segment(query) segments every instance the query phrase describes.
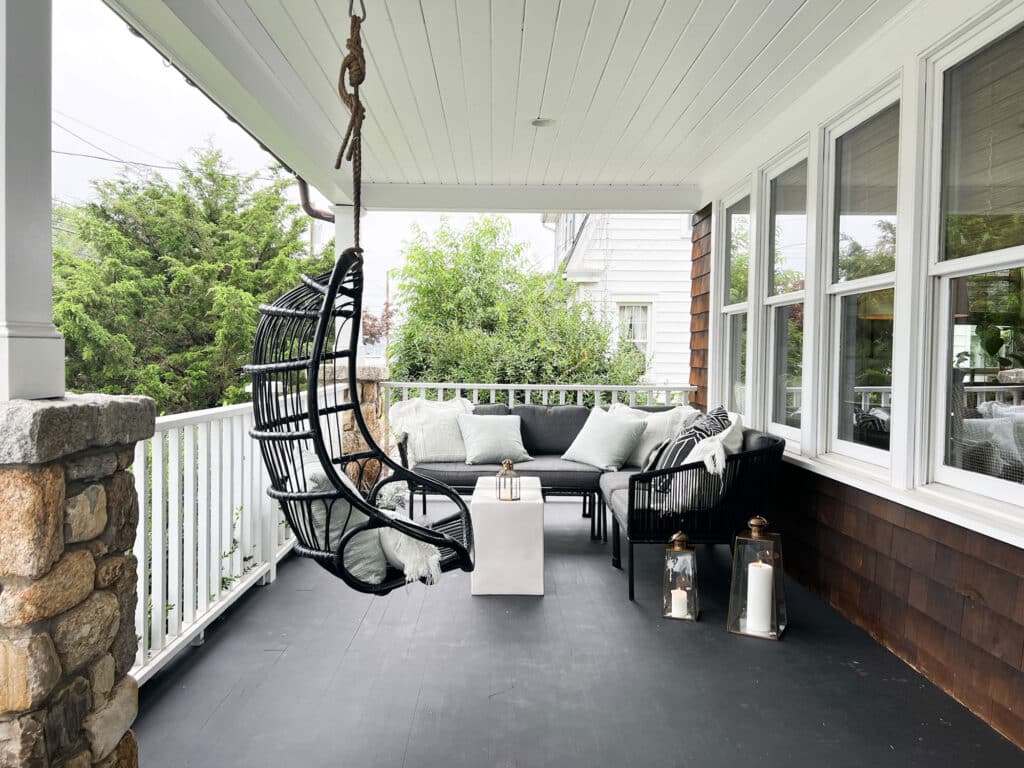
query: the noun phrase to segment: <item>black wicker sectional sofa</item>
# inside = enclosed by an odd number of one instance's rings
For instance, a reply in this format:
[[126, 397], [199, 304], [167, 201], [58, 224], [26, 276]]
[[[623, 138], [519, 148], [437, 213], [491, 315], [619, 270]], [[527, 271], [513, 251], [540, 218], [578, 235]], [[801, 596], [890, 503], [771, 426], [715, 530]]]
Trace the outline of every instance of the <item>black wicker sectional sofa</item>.
[[[727, 456], [722, 477], [709, 473], [703, 464], [690, 464], [646, 473], [634, 465], [612, 472], [561, 458], [586, 422], [591, 409], [575, 405], [521, 405], [488, 404], [474, 406], [474, 415], [519, 415], [524, 446], [533, 459], [515, 464], [521, 475], [539, 477], [545, 495], [582, 496], [585, 516], [591, 519], [591, 538], [607, 540], [607, 517], [610, 509], [613, 523], [613, 565], [621, 567], [621, 536], [626, 536], [630, 599], [634, 598], [633, 545], [639, 543], [666, 543], [677, 530], [686, 532], [693, 543], [730, 543], [752, 514], [771, 513], [765, 507], [773, 498], [773, 486], [785, 444], [782, 438], [754, 430], [744, 429], [742, 450]], [[471, 494], [478, 478], [496, 475], [499, 464], [467, 464], [463, 462], [420, 462], [410, 467], [414, 472], [445, 483], [462, 494]], [[417, 494], [425, 513], [427, 489], [410, 486], [409, 513], [413, 517]], [[398, 446], [403, 463], [408, 466], [407, 436], [402, 434]], [[667, 410], [664, 405], [641, 408], [651, 412]]]

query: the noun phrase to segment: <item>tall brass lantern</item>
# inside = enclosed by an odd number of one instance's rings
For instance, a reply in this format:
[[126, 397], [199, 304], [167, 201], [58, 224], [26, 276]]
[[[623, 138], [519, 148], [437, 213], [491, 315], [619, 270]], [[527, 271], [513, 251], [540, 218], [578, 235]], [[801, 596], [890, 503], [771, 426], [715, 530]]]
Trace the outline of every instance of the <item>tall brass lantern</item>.
[[680, 532], [673, 535], [665, 552], [663, 587], [663, 617], [667, 618], [697, 621], [699, 617], [699, 605], [697, 587], [697, 563], [695, 550], [689, 545], [687, 534]]
[[781, 538], [779, 534], [766, 532], [768, 521], [759, 515], [749, 519], [749, 532], [737, 535], [735, 543], [728, 615], [726, 628], [729, 632], [776, 640], [782, 636], [787, 624], [787, 616], [784, 589]]

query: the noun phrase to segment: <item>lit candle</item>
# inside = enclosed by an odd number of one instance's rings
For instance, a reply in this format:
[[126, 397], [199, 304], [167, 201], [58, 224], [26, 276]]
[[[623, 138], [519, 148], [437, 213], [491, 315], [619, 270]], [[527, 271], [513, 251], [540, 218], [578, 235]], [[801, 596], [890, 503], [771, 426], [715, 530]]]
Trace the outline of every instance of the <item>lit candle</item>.
[[511, 486], [505, 483], [502, 483], [499, 489], [499, 500], [512, 500], [512, 491]]
[[746, 631], [765, 634], [771, 632], [772, 601], [773, 589], [773, 569], [772, 565], [757, 560], [748, 566]]
[[676, 588], [671, 591], [671, 616], [674, 618], [690, 618], [689, 607], [689, 590], [685, 588]]

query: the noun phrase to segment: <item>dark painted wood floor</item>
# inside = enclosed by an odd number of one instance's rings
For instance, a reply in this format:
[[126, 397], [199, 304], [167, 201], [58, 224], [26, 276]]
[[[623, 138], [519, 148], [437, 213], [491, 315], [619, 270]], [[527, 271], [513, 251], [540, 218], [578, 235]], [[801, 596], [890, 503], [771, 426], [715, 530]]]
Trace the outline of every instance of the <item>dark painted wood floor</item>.
[[788, 583], [790, 627], [782, 643], [735, 637], [724, 632], [729, 564], [727, 547], [700, 553], [704, 618], [696, 624], [659, 619], [660, 550], [638, 546], [637, 603], [627, 602], [625, 574], [610, 567], [610, 544], [591, 543], [577, 505], [563, 502], [548, 505], [545, 598], [470, 597], [468, 574], [449, 575], [435, 588], [417, 585], [382, 599], [351, 593], [312, 563], [292, 558], [282, 564], [275, 584], [253, 591], [209, 630], [205, 646], [191, 650], [144, 687], [137, 731], [144, 768], [199, 766], [465, 767], [680, 766], [871, 766], [1022, 766], [1024, 754], [815, 597]]

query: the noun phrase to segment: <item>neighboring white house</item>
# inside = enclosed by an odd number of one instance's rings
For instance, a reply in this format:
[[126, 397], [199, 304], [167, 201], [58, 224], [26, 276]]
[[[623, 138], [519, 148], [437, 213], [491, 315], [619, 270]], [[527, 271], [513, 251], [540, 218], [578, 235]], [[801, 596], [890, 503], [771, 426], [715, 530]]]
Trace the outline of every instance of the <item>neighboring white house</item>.
[[691, 251], [689, 214], [592, 214], [558, 214], [546, 220], [556, 223], [555, 259], [563, 267], [565, 278], [577, 285], [577, 296], [590, 302], [616, 325], [618, 337], [632, 340], [648, 359], [646, 380], [653, 383], [686, 383], [689, 379], [689, 339]]

